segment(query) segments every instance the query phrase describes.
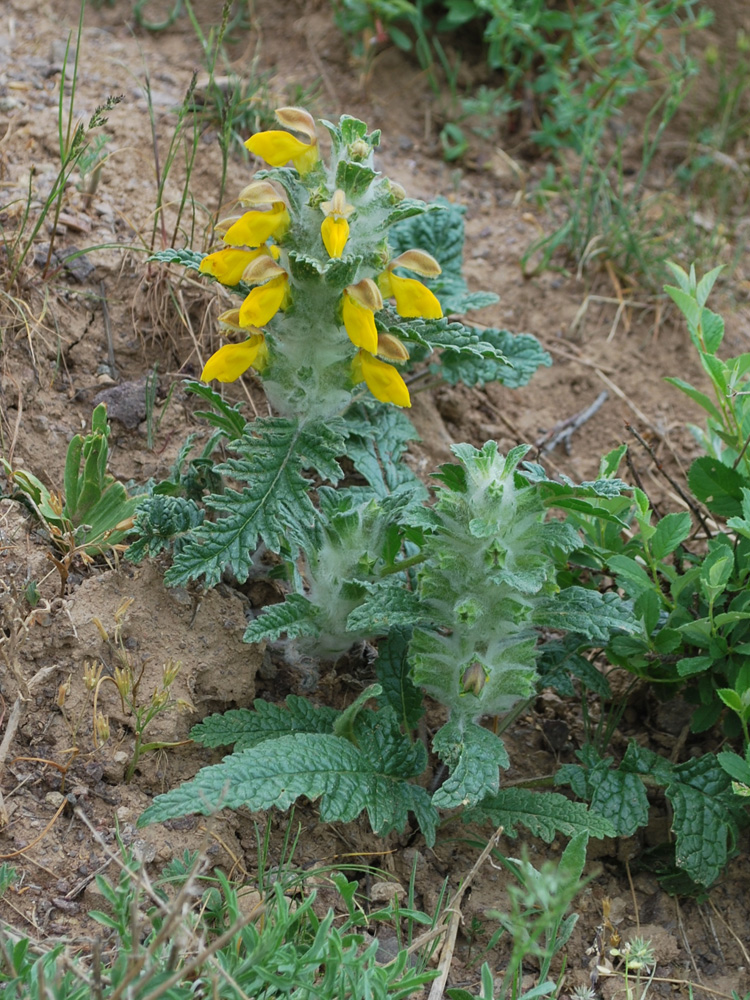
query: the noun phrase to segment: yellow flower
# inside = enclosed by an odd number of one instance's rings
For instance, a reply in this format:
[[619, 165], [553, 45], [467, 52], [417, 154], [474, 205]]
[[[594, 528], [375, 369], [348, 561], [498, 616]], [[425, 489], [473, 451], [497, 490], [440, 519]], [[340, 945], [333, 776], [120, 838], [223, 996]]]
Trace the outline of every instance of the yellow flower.
[[224, 285], [233, 286], [238, 284], [247, 266], [260, 255], [267, 252], [265, 246], [252, 250], [244, 250], [228, 247], [203, 257], [199, 268], [200, 272], [211, 275]]
[[323, 221], [321, 225], [321, 234], [325, 248], [331, 258], [336, 258], [341, 257], [349, 236], [349, 226], [348, 221], [344, 218], [335, 218], [328, 216]]
[[[233, 220], [222, 236], [223, 241], [233, 247], [243, 246], [252, 247], [259, 247], [272, 237], [280, 240], [290, 225], [290, 217], [284, 202], [279, 201], [273, 203], [271, 209], [267, 211], [254, 210], [244, 213], [239, 219]], [[216, 228], [220, 233], [221, 223]]]
[[434, 277], [441, 273], [440, 265], [430, 254], [419, 250], [408, 250], [389, 262], [387, 269], [378, 276], [378, 283], [383, 295], [395, 297], [397, 312], [404, 318], [421, 317], [427, 319], [438, 319], [443, 317], [442, 308], [434, 293], [423, 284], [415, 279], [401, 277], [393, 273], [394, 267], [402, 267], [428, 277]]
[[285, 272], [252, 289], [241, 305], [239, 312], [239, 322], [242, 327], [254, 326], [261, 327], [268, 323], [273, 316], [283, 307], [288, 296], [289, 278]]
[[248, 368], [253, 367], [260, 372], [268, 362], [268, 351], [263, 333], [257, 332], [244, 342], [239, 344], [226, 344], [213, 354], [208, 360], [201, 375], [201, 380], [207, 382], [215, 379], [221, 382], [232, 382], [239, 378]]
[[382, 308], [383, 302], [379, 289], [372, 279], [366, 278], [354, 285], [347, 286], [342, 295], [342, 318], [347, 334], [354, 345], [364, 349], [372, 354], [376, 353], [378, 337], [374, 319], [374, 312]]
[[284, 131], [272, 130], [257, 133], [245, 142], [246, 148], [272, 166], [279, 167], [291, 161], [300, 174], [306, 174], [315, 166], [319, 158], [314, 120], [305, 110], [297, 108], [283, 108], [276, 111], [276, 116], [282, 124], [299, 132], [306, 136], [306, 142]]
[[349, 229], [348, 218], [354, 211], [354, 207], [346, 203], [346, 195], [341, 189], [337, 189], [330, 202], [322, 202], [320, 207], [326, 216], [321, 225], [321, 234], [326, 250], [331, 258], [341, 257], [349, 236]]
[[410, 407], [411, 403], [407, 386], [398, 371], [393, 366], [381, 361], [366, 351], [360, 350], [355, 357], [352, 364], [352, 379], [355, 385], [364, 381], [374, 397], [380, 401], [386, 403], [390, 402], [401, 407]]

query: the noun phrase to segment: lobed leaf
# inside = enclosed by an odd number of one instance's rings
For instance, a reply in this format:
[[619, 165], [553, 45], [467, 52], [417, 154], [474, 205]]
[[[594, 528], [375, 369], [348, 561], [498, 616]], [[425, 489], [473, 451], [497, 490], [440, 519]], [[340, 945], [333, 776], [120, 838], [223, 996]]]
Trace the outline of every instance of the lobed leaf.
[[383, 836], [392, 830], [404, 831], [410, 810], [415, 814], [429, 844], [434, 843], [437, 814], [425, 789], [406, 780], [422, 773], [426, 762], [424, 749], [421, 744], [412, 744], [400, 733], [394, 715], [387, 708], [377, 713], [362, 712], [355, 723], [358, 745], [329, 733], [300, 733], [283, 736], [233, 754], [219, 764], [202, 769], [194, 779], [158, 797], [138, 820], [143, 825], [193, 813], [210, 814], [221, 808], [236, 809], [243, 806], [255, 811], [276, 807], [285, 810], [302, 796], [312, 800], [320, 799], [320, 817], [323, 822], [350, 822], [365, 810], [375, 834]]
[[411, 631], [408, 626], [394, 626], [387, 637], [380, 643], [378, 649], [378, 656], [375, 666], [377, 679], [383, 690], [378, 700], [381, 706], [390, 705], [399, 720], [404, 732], [409, 732], [415, 729], [424, 712], [421, 693], [411, 680], [409, 662], [407, 657]]
[[472, 722], [454, 718], [447, 723], [435, 734], [432, 744], [433, 749], [448, 767], [450, 775], [432, 797], [433, 805], [440, 809], [474, 806], [489, 796], [497, 793], [499, 786], [499, 769], [508, 769], [510, 763], [503, 741], [491, 731]]
[[463, 815], [464, 822], [488, 819], [496, 827], [503, 825], [505, 835], [512, 837], [517, 836], [517, 828], [520, 824], [547, 843], [551, 843], [557, 833], [572, 837], [582, 833], [599, 839], [615, 835], [615, 829], [611, 822], [580, 803], [572, 802], [560, 793], [548, 792], [538, 792], [521, 788], [502, 789], [496, 794], [486, 799], [478, 806]]
[[225, 713], [211, 715], [192, 728], [189, 738], [208, 747], [216, 747], [234, 745], [236, 751], [255, 746], [267, 740], [272, 740], [297, 733], [325, 733], [332, 734], [335, 721], [339, 713], [334, 709], [323, 706], [314, 706], [308, 699], [289, 694], [284, 705], [277, 705], [257, 698], [254, 703], [254, 711], [246, 708], [230, 710]]
[[244, 641], [250, 643], [257, 643], [264, 640], [275, 641], [284, 633], [290, 639], [305, 635], [316, 636], [320, 634], [320, 627], [318, 623], [319, 609], [302, 595], [293, 593], [286, 596], [284, 602], [264, 607], [259, 615], [249, 623], [243, 637]]
[[168, 586], [183, 584], [204, 575], [207, 587], [215, 585], [229, 565], [240, 582], [247, 578], [259, 538], [275, 553], [286, 543], [299, 547], [306, 541], [306, 534], [315, 522], [315, 510], [309, 495], [310, 480], [303, 476], [303, 470], [314, 469], [322, 477], [337, 481], [342, 474], [336, 458], [345, 451], [341, 422], [301, 426], [284, 418], [265, 418], [248, 425], [245, 433], [233, 446], [239, 454], [216, 468], [217, 472], [251, 484], [240, 493], [232, 490], [206, 497], [205, 504], [219, 516], [201, 525], [178, 554], [165, 579]]

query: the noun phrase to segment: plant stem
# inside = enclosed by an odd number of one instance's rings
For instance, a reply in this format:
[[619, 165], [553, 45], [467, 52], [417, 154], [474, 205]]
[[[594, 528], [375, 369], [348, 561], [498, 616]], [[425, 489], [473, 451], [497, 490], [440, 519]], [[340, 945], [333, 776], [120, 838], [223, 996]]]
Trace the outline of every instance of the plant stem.
[[383, 577], [397, 573], [410, 568], [415, 565], [425, 562], [428, 557], [425, 553], [420, 552], [410, 557], [405, 558], [397, 563], [390, 566], [385, 567], [379, 572], [379, 576]]

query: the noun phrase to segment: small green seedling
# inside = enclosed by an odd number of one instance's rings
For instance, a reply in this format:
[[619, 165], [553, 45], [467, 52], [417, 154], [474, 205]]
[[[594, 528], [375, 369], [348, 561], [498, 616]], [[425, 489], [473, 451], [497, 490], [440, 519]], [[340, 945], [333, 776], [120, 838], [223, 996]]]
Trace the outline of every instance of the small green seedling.
[[93, 411], [91, 432], [84, 437], [75, 434], [69, 445], [65, 464], [63, 496], [51, 490], [28, 470], [16, 470], [3, 458], [2, 465], [14, 489], [13, 498], [25, 504], [48, 530], [52, 543], [64, 555], [66, 566], [74, 554], [81, 555], [86, 561], [105, 552], [124, 548], [122, 543], [131, 527], [137, 498], [129, 496], [124, 486], [107, 472], [109, 428], [105, 404], [101, 404]]

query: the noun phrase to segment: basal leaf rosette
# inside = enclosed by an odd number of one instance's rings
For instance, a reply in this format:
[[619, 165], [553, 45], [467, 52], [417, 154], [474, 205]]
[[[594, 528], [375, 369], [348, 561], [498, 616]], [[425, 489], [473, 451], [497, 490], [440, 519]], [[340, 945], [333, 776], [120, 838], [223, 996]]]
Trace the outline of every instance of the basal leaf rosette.
[[[321, 159], [315, 122], [303, 108], [280, 108], [276, 115], [283, 128], [257, 133], [246, 142], [247, 148], [269, 166], [241, 191], [236, 202], [243, 211], [220, 220], [215, 229], [222, 243], [201, 261], [200, 270], [243, 298], [238, 308], [226, 310], [220, 318], [223, 331], [231, 340], [210, 357], [202, 372], [203, 380], [233, 381], [250, 369], [261, 373], [267, 396], [276, 413], [301, 421], [324, 420], [344, 411], [363, 384], [378, 401], [410, 407], [410, 393], [400, 369], [409, 359], [409, 326], [402, 319], [441, 320], [443, 313], [436, 296], [415, 275], [433, 277], [440, 273], [439, 263], [425, 250], [412, 249], [393, 257], [386, 242], [389, 225], [425, 208], [416, 202], [403, 206], [404, 193], [374, 169], [373, 152], [380, 138], [359, 121], [344, 115], [338, 126], [323, 122], [333, 138], [329, 163]], [[398, 336], [389, 330], [389, 317], [399, 316]]]

